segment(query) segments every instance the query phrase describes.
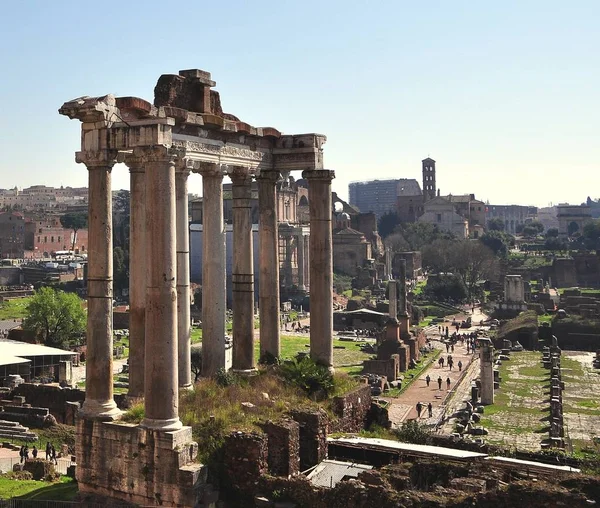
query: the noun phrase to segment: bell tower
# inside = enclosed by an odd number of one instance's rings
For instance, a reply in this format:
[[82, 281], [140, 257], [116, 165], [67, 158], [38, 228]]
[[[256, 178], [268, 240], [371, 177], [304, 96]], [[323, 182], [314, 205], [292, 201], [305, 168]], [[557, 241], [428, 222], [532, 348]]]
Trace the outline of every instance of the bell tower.
[[423, 189], [423, 197], [424, 203], [430, 200], [436, 196], [436, 180], [435, 159], [427, 158], [422, 161]]

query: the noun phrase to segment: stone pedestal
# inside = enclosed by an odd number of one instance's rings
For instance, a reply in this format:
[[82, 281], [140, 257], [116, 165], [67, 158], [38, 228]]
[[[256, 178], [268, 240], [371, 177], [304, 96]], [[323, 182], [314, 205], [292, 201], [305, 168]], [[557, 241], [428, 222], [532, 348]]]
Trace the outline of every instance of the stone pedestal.
[[303, 177], [309, 181], [309, 205], [311, 242], [310, 247], [310, 269], [311, 275], [310, 304], [310, 355], [315, 362], [333, 369], [333, 276], [332, 239], [331, 219], [332, 215], [331, 182], [334, 177], [334, 172], [327, 170], [303, 171]]
[[494, 348], [490, 339], [488, 338], [479, 338], [480, 348], [480, 369], [481, 391], [481, 403], [485, 405], [493, 404], [494, 400], [494, 371], [493, 366], [494, 362], [493, 353]]
[[279, 245], [276, 194], [276, 184], [280, 176], [278, 171], [261, 171], [256, 178], [258, 183], [259, 225], [259, 270], [260, 274], [259, 299], [260, 341], [260, 353], [261, 359], [272, 358], [278, 358], [280, 354], [280, 308], [279, 285]]
[[89, 171], [88, 246], [88, 298], [86, 382], [86, 398], [81, 411], [84, 417], [96, 419], [115, 419], [120, 413], [113, 398], [113, 329], [112, 325], [113, 305], [112, 210], [111, 170], [115, 160], [107, 152], [87, 153], [79, 152], [76, 161], [85, 163]]
[[188, 200], [188, 189], [187, 182], [190, 171], [181, 164], [176, 173], [175, 180], [176, 212], [176, 248], [177, 270], [177, 282], [176, 286], [177, 296], [178, 364], [178, 378], [179, 388], [188, 389], [192, 387], [191, 372], [191, 353], [190, 346], [191, 322], [190, 309], [191, 303], [190, 288], [189, 233]]
[[203, 223], [202, 312], [203, 337], [202, 342], [202, 375], [206, 377], [214, 376], [221, 369], [226, 368], [225, 347], [226, 283], [225, 250], [225, 238], [223, 212], [223, 192], [222, 188], [223, 170], [220, 164], [202, 163], [199, 168], [203, 183]]
[[176, 244], [175, 226], [176, 222], [175, 197], [175, 163], [174, 158], [165, 147], [158, 146], [145, 150], [146, 164], [146, 215], [148, 227], [146, 235], [146, 259], [148, 274], [146, 299], [147, 311], [146, 317], [145, 386], [145, 417], [141, 425], [147, 428], [168, 431], [180, 429], [182, 425], [178, 416], [178, 347], [177, 343]]
[[252, 230], [251, 203], [252, 196], [251, 187], [252, 178], [249, 169], [244, 167], [234, 167], [230, 173], [232, 182], [233, 204], [233, 265], [232, 276], [233, 320], [233, 369], [237, 371], [248, 371], [255, 368], [254, 355], [254, 276]]
[[145, 341], [146, 285], [146, 255], [145, 236], [147, 228], [145, 206], [145, 178], [144, 159], [140, 157], [129, 156], [124, 160], [130, 171], [130, 238], [129, 251], [130, 255], [129, 282], [130, 321], [129, 326], [129, 386], [128, 395], [133, 398], [140, 398], [144, 395]]
[[191, 427], [184, 427], [176, 431], [167, 432], [150, 430], [136, 425], [111, 422], [100, 422], [81, 419], [76, 424], [77, 440], [77, 468], [76, 472], [80, 496], [84, 501], [87, 495], [118, 499], [141, 506], [196, 506], [212, 490], [207, 483], [207, 467], [194, 462], [198, 452], [198, 444], [192, 441]]

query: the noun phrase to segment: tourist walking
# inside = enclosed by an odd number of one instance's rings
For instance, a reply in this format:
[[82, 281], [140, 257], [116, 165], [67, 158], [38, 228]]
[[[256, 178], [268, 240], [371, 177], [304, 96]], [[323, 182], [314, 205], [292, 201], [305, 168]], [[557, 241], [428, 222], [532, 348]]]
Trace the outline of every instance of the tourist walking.
[[417, 402], [416, 407], [418, 417], [419, 419], [422, 411], [422, 409], [423, 407], [421, 401]]
[[459, 360], [457, 364], [458, 368], [459, 368], [459, 372], [462, 371], [462, 367], [463, 365], [461, 360]]
[[51, 446], [49, 442], [47, 442], [46, 447], [46, 460], [51, 460]]
[[55, 448], [52, 444], [51, 446], [51, 459], [57, 466], [57, 457]]
[[20, 463], [23, 463], [25, 459], [23, 458], [25, 457], [24, 446], [21, 446], [19, 453], [20, 459]]
[[33, 458], [36, 459], [38, 454], [38, 450], [36, 446], [34, 444], [33, 448], [32, 453]]
[[451, 383], [450, 377], [447, 377], [446, 382], [447, 388], [449, 391]]
[[428, 417], [431, 418], [432, 418], [432, 413], [433, 407], [431, 402], [429, 402], [427, 407], [428, 409]]
[[438, 383], [438, 389], [441, 390], [442, 383], [442, 379], [441, 376], [439, 376], [437, 381]]
[[426, 383], [427, 387], [429, 387], [431, 379], [429, 375], [427, 375], [425, 381], [426, 379]]

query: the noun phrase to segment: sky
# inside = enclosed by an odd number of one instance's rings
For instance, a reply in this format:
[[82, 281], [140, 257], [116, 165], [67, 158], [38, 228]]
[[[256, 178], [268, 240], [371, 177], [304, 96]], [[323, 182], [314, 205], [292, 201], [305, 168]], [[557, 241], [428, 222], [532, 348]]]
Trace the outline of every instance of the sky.
[[[37, 184], [87, 186], [87, 169], [73, 160], [80, 143], [80, 123], [57, 114], [62, 103], [77, 97], [106, 95], [136, 96], [152, 101], [154, 87], [160, 74], [177, 74], [180, 69], [200, 68], [212, 73], [224, 110], [255, 126], [272, 126], [287, 134], [315, 132], [327, 135], [324, 151], [325, 167], [336, 171], [333, 189], [346, 199], [349, 182], [373, 179], [421, 177], [421, 160], [429, 156], [437, 161], [437, 184], [442, 194], [474, 193], [477, 198], [495, 204], [527, 204], [539, 206], [562, 202], [580, 203], [588, 196], [600, 198], [600, 29], [600, 3], [596, 0], [559, 1], [507, 0], [500, 2], [447, 1], [279, 1], [110, 1], [24, 1], [3, 3], [0, 62], [0, 188], [23, 187]], [[129, 175], [125, 166], [113, 169], [113, 189], [128, 188]], [[189, 191], [201, 193], [201, 176], [190, 176]]]

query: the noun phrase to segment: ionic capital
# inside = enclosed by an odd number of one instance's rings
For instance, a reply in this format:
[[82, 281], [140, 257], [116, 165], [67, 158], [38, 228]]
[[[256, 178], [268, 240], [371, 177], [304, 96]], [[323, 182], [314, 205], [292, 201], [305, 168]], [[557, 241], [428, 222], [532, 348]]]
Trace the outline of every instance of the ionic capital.
[[117, 152], [112, 150], [99, 150], [97, 151], [82, 151], [76, 152], [76, 162], [85, 164], [89, 170], [98, 168], [111, 169], [117, 161]]
[[250, 186], [252, 181], [252, 177], [255, 171], [250, 168], [245, 166], [237, 166], [228, 166], [228, 174], [232, 181], [233, 185], [243, 185]]
[[222, 179], [226, 172], [226, 166], [218, 163], [203, 162], [199, 161], [195, 161], [194, 166], [195, 166], [193, 171], [202, 175], [203, 178], [218, 178]]
[[170, 164], [174, 164], [178, 154], [164, 145], [154, 145], [156, 146], [142, 147], [138, 147], [134, 148], [132, 156], [137, 159], [141, 159], [145, 163], [153, 163], [162, 162]]
[[281, 173], [277, 170], [260, 170], [256, 175], [256, 180], [259, 182], [270, 183], [274, 185], [281, 180]]
[[302, 177], [310, 181], [322, 181], [331, 182], [335, 177], [335, 171], [331, 170], [306, 170], [302, 172]]

